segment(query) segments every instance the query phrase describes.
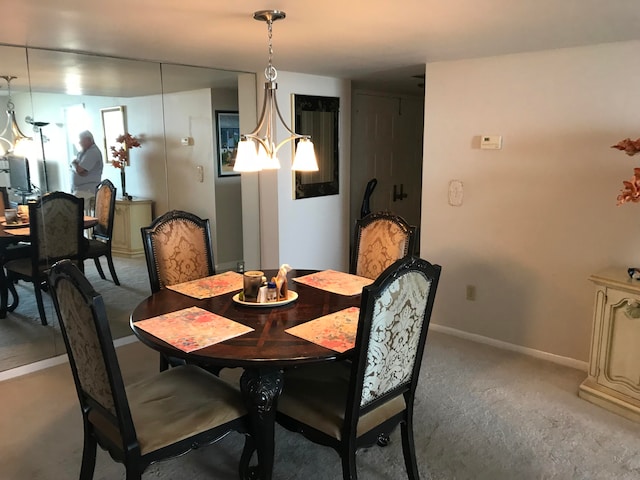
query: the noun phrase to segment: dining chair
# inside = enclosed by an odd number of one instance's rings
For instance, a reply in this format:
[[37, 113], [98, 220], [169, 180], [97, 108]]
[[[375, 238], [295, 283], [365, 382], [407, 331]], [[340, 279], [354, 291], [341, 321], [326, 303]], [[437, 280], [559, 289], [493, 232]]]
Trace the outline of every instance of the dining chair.
[[400, 423], [405, 465], [409, 479], [418, 480], [419, 476], [414, 445], [413, 426], [414, 398], [441, 267], [415, 257], [409, 256], [395, 262], [383, 272], [373, 284], [363, 289], [357, 333], [351, 362], [332, 362], [285, 371], [284, 388], [277, 405], [277, 421], [287, 429], [301, 433], [313, 442], [334, 448], [342, 458], [343, 479], [353, 480], [357, 478], [355, 455], [356, 449], [387, 440], [391, 431]]
[[47, 277], [48, 271], [55, 262], [62, 259], [69, 259], [76, 262], [82, 270], [83, 220], [84, 200], [64, 192], [53, 192], [43, 195], [37, 202], [29, 202], [29, 212], [31, 251], [31, 258], [20, 258], [6, 262], [7, 280], [9, 284], [17, 280], [23, 280], [33, 283], [37, 305], [42, 325], [47, 325], [42, 295], [42, 290], [47, 288]]
[[356, 221], [353, 249], [350, 268], [350, 273], [375, 280], [387, 267], [400, 258], [413, 254], [417, 228], [408, 224], [402, 217], [388, 212], [376, 212]]
[[[211, 237], [209, 220], [201, 218], [191, 213], [178, 210], [172, 210], [155, 219], [150, 226], [141, 228], [141, 232], [151, 291], [155, 293], [168, 286], [210, 276], [215, 274], [215, 270], [211, 245]], [[183, 365], [185, 360], [160, 354], [160, 371], [166, 370], [170, 366]]]
[[1, 211], [3, 216], [4, 214], [4, 210], [7, 208], [11, 208], [10, 203], [8, 196], [7, 187], [0, 187], [0, 213]]
[[[141, 479], [141, 475], [150, 464], [184, 454], [193, 449], [213, 443], [233, 431], [248, 434], [248, 424], [246, 412], [239, 390], [196, 366], [188, 365], [171, 369], [129, 385], [124, 385], [108, 322], [104, 301], [77, 267], [67, 260], [55, 264], [49, 273], [49, 282], [56, 312], [58, 316], [81, 409], [84, 431], [84, 445], [79, 480], [93, 479], [97, 446], [107, 450], [114, 460], [125, 465], [127, 480]], [[247, 434], [246, 441], [250, 445], [251, 439]]]
[[106, 279], [99, 258], [105, 255], [109, 270], [115, 285], [120, 285], [115, 269], [112, 256], [112, 237], [115, 212], [116, 188], [110, 180], [106, 179], [97, 184], [95, 198], [95, 216], [99, 221], [93, 228], [92, 234], [84, 253], [84, 258], [93, 258], [97, 271], [102, 279]]
[[149, 227], [143, 227], [141, 231], [151, 290], [154, 293], [165, 287], [210, 276], [215, 274], [215, 269], [211, 244], [211, 236], [209, 220], [201, 218], [191, 213], [178, 210], [172, 210], [155, 219]]
[[[21, 258], [30, 258], [30, 246], [25, 242], [15, 243], [9, 244], [0, 249], [0, 268], [4, 268], [5, 263], [11, 260]], [[12, 207], [8, 196], [7, 187], [0, 187], [0, 215], [4, 216], [4, 210]], [[19, 299], [13, 282], [7, 282], [7, 291], [12, 294], [13, 302], [8, 306], [7, 311], [13, 311], [17, 306]]]

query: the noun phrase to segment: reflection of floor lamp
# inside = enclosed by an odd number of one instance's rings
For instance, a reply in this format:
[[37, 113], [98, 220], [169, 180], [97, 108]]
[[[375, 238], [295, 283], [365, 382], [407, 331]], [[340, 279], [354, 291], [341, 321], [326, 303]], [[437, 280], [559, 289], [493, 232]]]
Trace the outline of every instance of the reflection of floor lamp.
[[41, 142], [42, 157], [43, 163], [43, 168], [44, 192], [41, 193], [47, 193], [49, 189], [46, 162], [44, 143], [44, 136], [42, 131], [42, 127], [49, 125], [49, 122], [36, 122], [29, 116], [25, 118], [26, 122], [34, 126], [34, 131], [39, 133]]

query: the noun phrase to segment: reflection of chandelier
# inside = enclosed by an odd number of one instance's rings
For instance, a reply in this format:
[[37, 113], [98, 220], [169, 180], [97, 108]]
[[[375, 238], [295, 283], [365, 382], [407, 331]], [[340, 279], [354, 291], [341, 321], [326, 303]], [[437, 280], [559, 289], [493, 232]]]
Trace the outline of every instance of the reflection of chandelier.
[[31, 140], [31, 137], [28, 137], [22, 133], [16, 121], [14, 108], [16, 108], [11, 98], [11, 81], [18, 77], [10, 76], [0, 76], [7, 81], [8, 91], [8, 97], [6, 115], [6, 125], [4, 129], [0, 134], [0, 154], [4, 155], [8, 153], [16, 153], [17, 146], [24, 140]]
[[[272, 25], [274, 21], [286, 18], [285, 12], [274, 10], [255, 11], [254, 19], [266, 22], [268, 27], [269, 49], [269, 56], [268, 65], [264, 72], [266, 77], [263, 108], [258, 124], [252, 132], [242, 135], [238, 145], [234, 171], [246, 172], [280, 168], [277, 152], [286, 143], [299, 139], [291, 170], [302, 171], [317, 171], [318, 167], [312, 142], [310, 136], [297, 134], [286, 124], [279, 109], [276, 97], [277, 84], [275, 81], [277, 77], [277, 71], [272, 62], [273, 49], [272, 44]], [[291, 135], [278, 144], [276, 138], [276, 118], [278, 118]]]

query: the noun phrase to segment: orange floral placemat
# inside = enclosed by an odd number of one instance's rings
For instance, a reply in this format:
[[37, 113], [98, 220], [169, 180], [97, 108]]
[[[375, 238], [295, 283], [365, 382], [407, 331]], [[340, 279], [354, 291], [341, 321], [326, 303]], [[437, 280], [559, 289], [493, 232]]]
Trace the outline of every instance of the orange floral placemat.
[[335, 351], [342, 353], [354, 347], [358, 323], [360, 309], [357, 307], [352, 307], [309, 321], [286, 330], [290, 334]]
[[243, 289], [243, 275], [230, 271], [223, 273], [191, 281], [169, 286], [167, 288], [188, 296], [198, 299], [205, 299]]
[[297, 282], [334, 293], [347, 296], [357, 295], [361, 293], [363, 287], [372, 284], [373, 280], [367, 278], [332, 270], [327, 270], [299, 277], [293, 279]]
[[163, 341], [187, 353], [245, 334], [255, 330], [251, 328], [226, 318], [197, 307], [192, 307], [136, 322], [135, 326], [149, 333]]

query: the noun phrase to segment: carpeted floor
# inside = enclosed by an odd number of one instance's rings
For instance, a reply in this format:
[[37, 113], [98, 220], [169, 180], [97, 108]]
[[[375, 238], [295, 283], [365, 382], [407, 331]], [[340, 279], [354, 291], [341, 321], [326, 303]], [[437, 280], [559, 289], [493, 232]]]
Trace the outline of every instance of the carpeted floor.
[[[416, 442], [421, 478], [425, 480], [525, 480], [532, 479], [636, 480], [640, 478], [640, 425], [608, 412], [577, 397], [577, 388], [585, 376], [584, 372], [430, 331], [415, 408]], [[0, 479], [5, 480], [57, 480], [78, 478], [82, 444], [81, 420], [69, 368], [66, 364], [0, 383], [0, 398], [4, 399], [0, 417]], [[242, 444], [241, 435], [231, 434], [220, 442], [182, 457], [150, 467], [142, 478], [162, 480], [234, 479]], [[311, 444], [299, 436], [278, 428], [276, 432], [276, 452], [274, 478], [280, 480], [324, 480], [341, 478], [339, 458], [331, 449]], [[359, 478], [365, 480], [396, 480], [406, 478], [397, 430], [389, 447], [360, 450], [357, 459]], [[117, 349], [126, 381], [133, 381], [157, 369], [157, 354], [138, 343]], [[95, 480], [124, 479], [123, 467], [112, 461], [106, 453], [99, 451]]]
[[[43, 294], [48, 325], [43, 327], [40, 321], [32, 285], [24, 282], [19, 282], [17, 287], [20, 303], [15, 311], [8, 313], [7, 318], [0, 320], [0, 372], [12, 368], [66, 353], [52, 301], [48, 294]], [[99, 276], [92, 260], [85, 261], [85, 272], [94, 287], [104, 298], [114, 339], [130, 335], [131, 331], [128, 324], [132, 309], [144, 298], [150, 294], [150, 290], [145, 260], [141, 257], [130, 259], [114, 257], [115, 269], [121, 284], [117, 287], [113, 282], [103, 257], [101, 261], [107, 280], [102, 280]]]

